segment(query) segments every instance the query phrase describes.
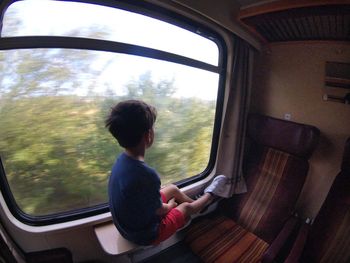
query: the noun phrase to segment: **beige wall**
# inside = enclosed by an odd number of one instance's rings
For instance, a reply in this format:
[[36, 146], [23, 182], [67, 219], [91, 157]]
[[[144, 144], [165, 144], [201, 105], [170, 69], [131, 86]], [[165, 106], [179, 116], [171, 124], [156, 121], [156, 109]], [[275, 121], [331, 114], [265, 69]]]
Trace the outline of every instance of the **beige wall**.
[[[277, 44], [269, 46], [269, 51], [263, 52], [258, 59], [254, 78], [252, 96], [251, 111], [261, 113], [282, 119], [285, 113], [290, 113], [293, 121], [314, 125], [320, 129], [321, 133], [320, 143], [310, 161], [310, 168], [307, 180], [297, 206], [302, 215], [306, 217], [313, 217], [317, 214], [335, 176], [339, 171], [343, 149], [346, 138], [350, 136], [350, 105], [335, 102], [323, 101], [322, 97], [325, 92], [324, 83], [325, 61], [350, 62], [350, 45], [343, 43], [318, 43], [312, 42], [308, 44], [304, 43], [292, 44]], [[338, 93], [350, 92], [342, 88]]]

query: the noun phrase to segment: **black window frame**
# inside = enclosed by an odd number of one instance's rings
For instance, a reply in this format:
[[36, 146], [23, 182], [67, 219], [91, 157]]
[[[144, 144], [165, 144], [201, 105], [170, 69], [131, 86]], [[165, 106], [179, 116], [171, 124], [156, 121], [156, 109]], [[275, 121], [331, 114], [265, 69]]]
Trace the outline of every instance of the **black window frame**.
[[[214, 66], [210, 64], [172, 53], [135, 45], [106, 40], [91, 39], [82, 37], [38, 36], [0, 37], [0, 50], [47, 48], [63, 48], [82, 49], [113, 52], [118, 53], [130, 54], [173, 62], [214, 72], [219, 74], [219, 81], [216, 104], [211, 150], [207, 167], [199, 174], [179, 181], [174, 184], [181, 188], [194, 183], [208, 176], [213, 169], [216, 161], [223, 109], [225, 88], [227, 61], [227, 49], [226, 44], [222, 36], [213, 30], [184, 16], [159, 6], [144, 1], [134, 0], [101, 0], [97, 1], [89, 0], [62, 0], [65, 2], [76, 2], [93, 4], [125, 10], [144, 15], [164, 21], [198, 34], [215, 42], [219, 49], [219, 57], [218, 66]], [[28, 225], [35, 226], [41, 226], [61, 223], [93, 216], [109, 212], [108, 202], [90, 207], [76, 209], [69, 211], [42, 216], [32, 216], [22, 211], [19, 207], [11, 191], [0, 156], [0, 189], [7, 205], [10, 211], [16, 219]], [[0, 5], [0, 31], [2, 28], [3, 17], [7, 9], [11, 4], [21, 0], [5, 0]]]

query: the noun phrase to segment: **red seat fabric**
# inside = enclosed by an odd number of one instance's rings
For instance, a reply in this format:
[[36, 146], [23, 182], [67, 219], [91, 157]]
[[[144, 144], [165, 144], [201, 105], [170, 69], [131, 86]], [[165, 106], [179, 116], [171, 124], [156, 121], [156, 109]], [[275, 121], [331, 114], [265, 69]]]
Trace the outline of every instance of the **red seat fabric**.
[[[291, 215], [307, 174], [308, 168], [308, 160], [317, 143], [319, 132], [315, 127], [276, 119], [259, 115], [251, 115], [248, 120], [248, 135], [252, 143], [245, 162], [245, 174], [247, 185], [248, 193], [237, 195], [222, 202], [221, 209], [227, 216], [223, 222], [219, 219], [214, 219], [196, 224], [190, 229], [186, 239], [192, 250], [201, 257], [204, 262], [259, 262], [262, 255], [281, 230], [284, 224]], [[250, 261], [243, 261], [244, 255], [250, 255]], [[268, 137], [269, 132], [275, 137], [280, 136], [276, 140]], [[230, 243], [222, 249], [217, 244], [226, 244]], [[241, 229], [235, 233], [230, 227]], [[207, 223], [210, 227], [210, 231], [205, 231]], [[215, 253], [207, 251], [212, 251], [212, 247], [216, 247]], [[217, 236], [217, 231], [223, 233]], [[244, 238], [239, 237], [244, 232]], [[223, 225], [228, 227], [222, 230]], [[196, 231], [192, 229], [201, 229]]]

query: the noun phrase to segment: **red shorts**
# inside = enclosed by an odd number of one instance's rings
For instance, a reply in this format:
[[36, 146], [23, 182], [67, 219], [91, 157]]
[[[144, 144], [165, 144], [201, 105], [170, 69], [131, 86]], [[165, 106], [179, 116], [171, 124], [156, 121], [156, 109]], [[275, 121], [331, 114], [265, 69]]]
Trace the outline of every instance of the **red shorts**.
[[[153, 242], [151, 243], [155, 244], [158, 244], [163, 241], [167, 239], [175, 233], [176, 231], [184, 226], [186, 222], [184, 216], [181, 211], [175, 208], [173, 208], [165, 215], [164, 216], [161, 220], [158, 231], [159, 231], [158, 236], [158, 238]], [[167, 201], [165, 195], [161, 192], [160, 192], [163, 203], [167, 203]]]

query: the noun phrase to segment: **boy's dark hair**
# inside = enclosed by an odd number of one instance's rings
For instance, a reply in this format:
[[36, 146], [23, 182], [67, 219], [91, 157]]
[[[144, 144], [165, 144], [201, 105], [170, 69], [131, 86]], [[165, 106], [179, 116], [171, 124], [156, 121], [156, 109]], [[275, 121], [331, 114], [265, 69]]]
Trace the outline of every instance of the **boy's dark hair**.
[[137, 146], [141, 140], [143, 135], [150, 129], [152, 128], [156, 120], [157, 113], [155, 108], [149, 105], [142, 101], [136, 100], [128, 100], [117, 103], [117, 105], [112, 108], [110, 114], [105, 121], [105, 125], [111, 133], [117, 140], [120, 145], [125, 148], [128, 148]]

